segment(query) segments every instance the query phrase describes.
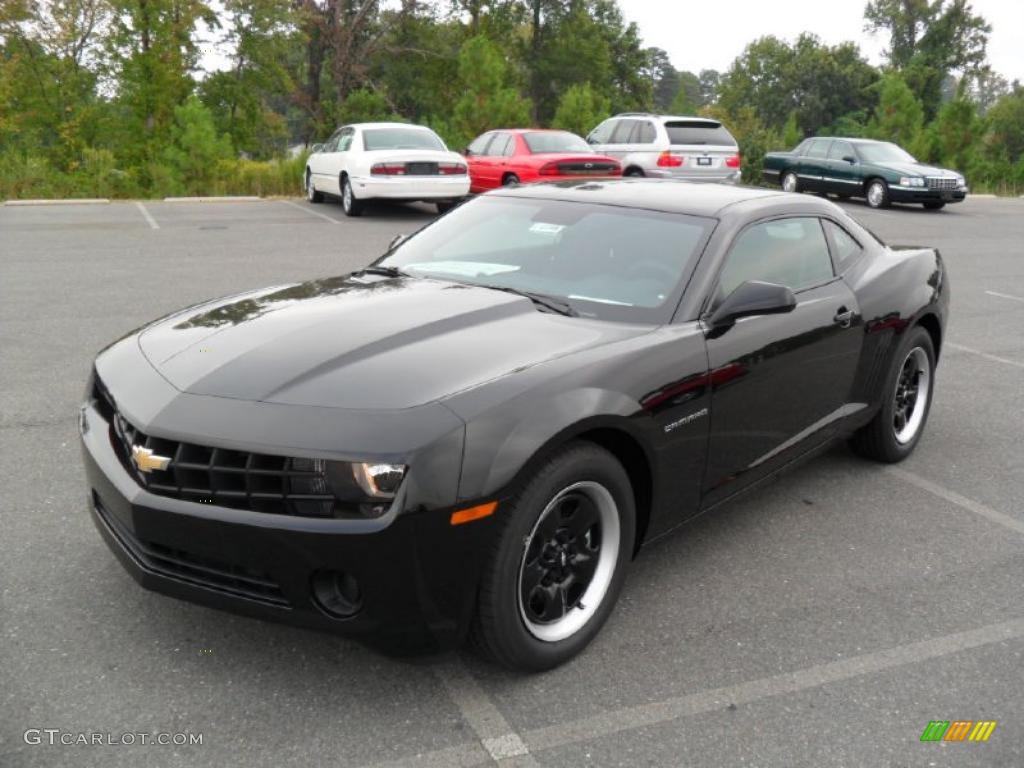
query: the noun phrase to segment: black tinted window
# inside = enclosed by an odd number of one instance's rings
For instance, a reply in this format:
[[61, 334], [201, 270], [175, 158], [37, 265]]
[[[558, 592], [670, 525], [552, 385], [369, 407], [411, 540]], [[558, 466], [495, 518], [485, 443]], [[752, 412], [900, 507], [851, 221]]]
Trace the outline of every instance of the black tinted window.
[[810, 142], [805, 155], [812, 158], [826, 158], [831, 144], [831, 140], [823, 139], [815, 139]]
[[833, 277], [833, 268], [824, 234], [818, 219], [801, 217], [775, 220], [755, 225], [744, 231], [734, 244], [727, 258], [719, 280], [718, 300], [723, 299], [745, 281], [755, 280], [784, 285], [796, 291], [826, 282]]
[[836, 273], [840, 273], [860, 257], [863, 250], [860, 244], [844, 229], [830, 221], [826, 220], [823, 222], [831, 240], [834, 252]]
[[637, 121], [633, 120], [620, 120], [616, 126], [611, 138], [610, 143], [617, 144], [624, 144], [629, 142], [632, 131]]
[[667, 121], [665, 125], [671, 145], [700, 145], [735, 146], [736, 142], [732, 135], [719, 123], [711, 121]]

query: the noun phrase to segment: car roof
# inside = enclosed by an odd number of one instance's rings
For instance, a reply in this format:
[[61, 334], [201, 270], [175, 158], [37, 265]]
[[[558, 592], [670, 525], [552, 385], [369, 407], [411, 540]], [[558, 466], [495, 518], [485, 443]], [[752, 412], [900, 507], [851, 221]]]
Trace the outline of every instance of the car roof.
[[627, 178], [598, 181], [587, 180], [537, 183], [516, 187], [505, 187], [489, 192], [486, 196], [500, 196], [571, 201], [655, 210], [715, 218], [724, 208], [741, 203], [779, 202], [790, 200], [812, 202], [816, 199], [772, 190], [741, 186], [682, 181], [668, 179]]
[[864, 138], [844, 137], [822, 136], [807, 137], [811, 139], [833, 140], [844, 141], [856, 144], [876, 144], [891, 143], [886, 141]]
[[349, 124], [345, 127], [364, 129], [389, 128], [397, 128], [395, 127], [426, 130], [432, 130], [426, 126], [419, 125], [411, 123], [397, 122], [394, 121], [390, 122], [377, 122], [355, 123]]
[[721, 121], [713, 118], [691, 115], [677, 115], [661, 114], [638, 112], [627, 112], [614, 115], [612, 119], [625, 118], [648, 118], [663, 121], [677, 121], [698, 122], [716, 126], [721, 125]]

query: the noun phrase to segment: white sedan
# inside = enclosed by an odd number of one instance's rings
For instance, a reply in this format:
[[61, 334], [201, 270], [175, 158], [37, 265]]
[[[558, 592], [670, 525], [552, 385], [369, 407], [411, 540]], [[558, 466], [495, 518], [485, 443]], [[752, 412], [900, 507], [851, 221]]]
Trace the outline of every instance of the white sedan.
[[340, 197], [345, 215], [358, 216], [369, 199], [434, 202], [439, 212], [445, 212], [468, 194], [470, 181], [465, 160], [459, 154], [449, 151], [441, 139], [430, 128], [402, 123], [361, 123], [341, 127], [322, 145], [317, 146], [308, 159], [305, 174], [305, 186], [309, 201], [316, 203], [322, 202], [326, 194]]

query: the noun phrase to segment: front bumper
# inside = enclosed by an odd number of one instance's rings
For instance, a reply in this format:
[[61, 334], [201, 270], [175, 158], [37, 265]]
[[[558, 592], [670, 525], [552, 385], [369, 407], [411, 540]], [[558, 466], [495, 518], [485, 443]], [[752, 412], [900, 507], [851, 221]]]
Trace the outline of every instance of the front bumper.
[[353, 190], [357, 198], [362, 199], [385, 198], [383, 199], [446, 201], [461, 199], [469, 194], [470, 179], [468, 174], [457, 176], [377, 177], [352, 177]]
[[[449, 523], [451, 510], [392, 512], [369, 527], [366, 521], [302, 518], [238, 510], [147, 493], [126, 470], [114, 450], [109, 424], [91, 403], [82, 408], [81, 437], [92, 519], [105, 541], [131, 575], [146, 589], [235, 613], [353, 636], [390, 653], [411, 653], [449, 648], [462, 641], [471, 619], [481, 558], [493, 526], [492, 518], [453, 528]], [[343, 573], [357, 579], [361, 608], [345, 619], [330, 614], [314, 595], [313, 575], [324, 572]]]
[[917, 187], [905, 187], [898, 184], [892, 184], [889, 189], [892, 202], [909, 203], [940, 202], [953, 203], [963, 201], [966, 197], [968, 190], [966, 186], [955, 189], [945, 190]]

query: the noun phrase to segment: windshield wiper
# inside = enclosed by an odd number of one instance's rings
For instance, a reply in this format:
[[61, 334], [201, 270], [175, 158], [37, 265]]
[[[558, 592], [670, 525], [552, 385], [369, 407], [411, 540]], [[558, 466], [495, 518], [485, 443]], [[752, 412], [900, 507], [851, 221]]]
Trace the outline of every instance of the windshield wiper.
[[579, 313], [568, 303], [546, 295], [530, 292], [507, 286], [481, 285], [483, 287], [505, 292], [528, 298], [536, 305], [554, 313], [572, 317], [576, 317]]
[[355, 275], [372, 274], [385, 276], [394, 278], [403, 277], [411, 277], [411, 275], [397, 267], [392, 266], [372, 265], [367, 267], [357, 270], [351, 274]]

